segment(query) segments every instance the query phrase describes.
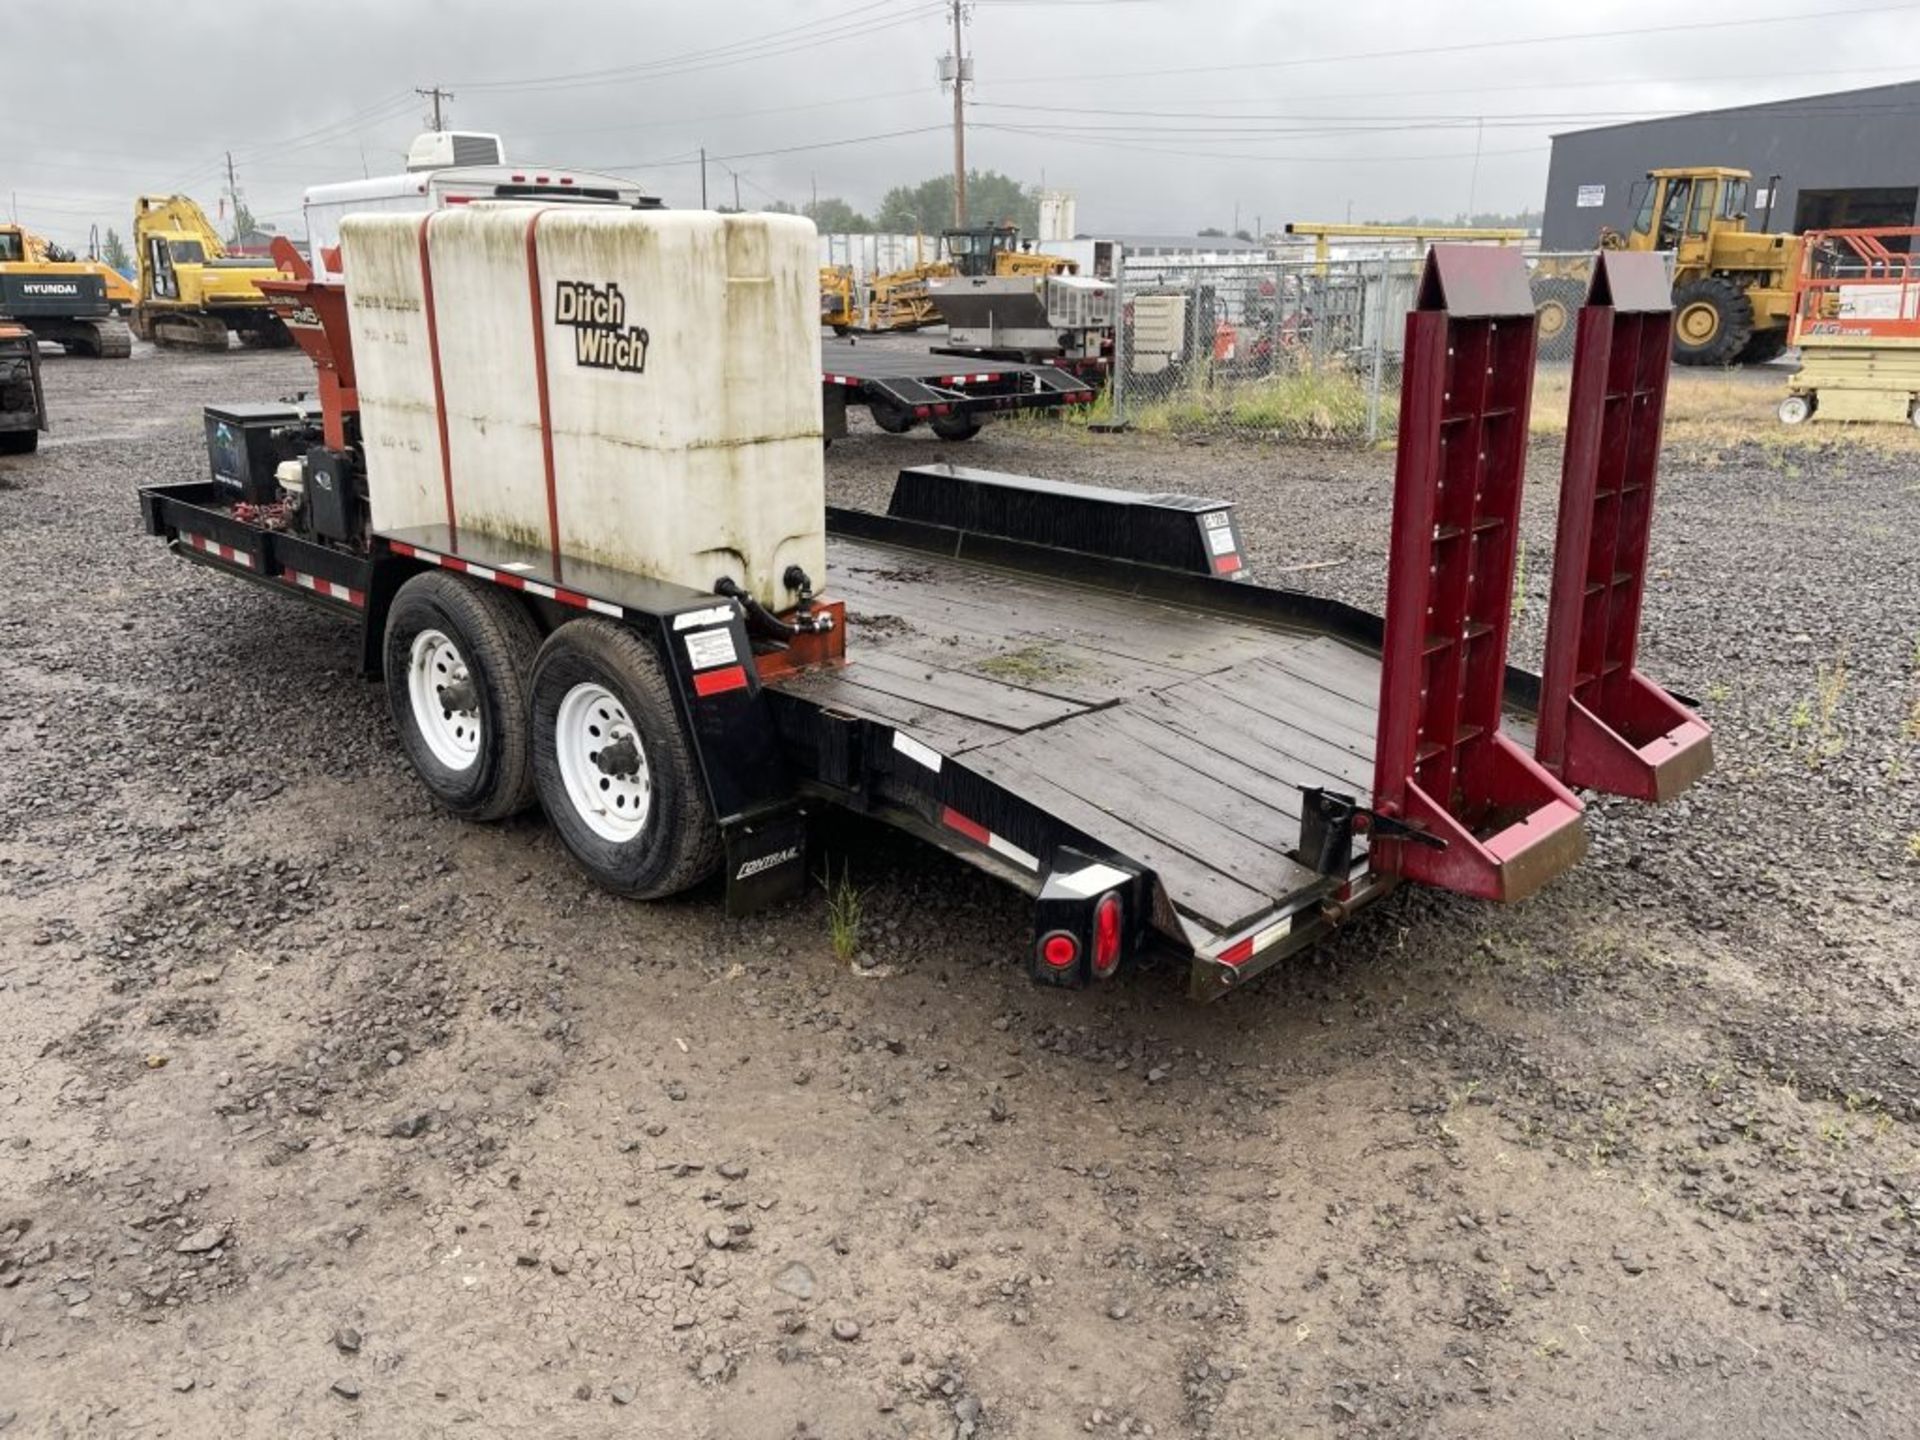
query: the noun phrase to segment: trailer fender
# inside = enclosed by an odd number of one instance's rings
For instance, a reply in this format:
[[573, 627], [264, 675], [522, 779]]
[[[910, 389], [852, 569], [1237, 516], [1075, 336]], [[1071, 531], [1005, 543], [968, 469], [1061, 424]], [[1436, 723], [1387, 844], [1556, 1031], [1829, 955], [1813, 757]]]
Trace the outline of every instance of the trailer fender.
[[381, 549], [376, 549], [366, 587], [366, 601], [361, 638], [361, 677], [368, 680], [381, 680], [384, 674], [384, 640], [388, 616], [394, 597], [402, 585], [414, 575], [435, 568], [422, 562]]

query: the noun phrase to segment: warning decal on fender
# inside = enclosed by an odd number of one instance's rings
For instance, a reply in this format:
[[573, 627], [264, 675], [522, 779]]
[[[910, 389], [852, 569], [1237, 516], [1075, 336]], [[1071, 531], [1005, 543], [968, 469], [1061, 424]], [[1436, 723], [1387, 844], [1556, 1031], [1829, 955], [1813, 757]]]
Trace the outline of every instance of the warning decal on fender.
[[694, 669], [700, 670], [736, 663], [737, 654], [731, 628], [719, 628], [688, 633], [685, 640], [689, 661]]

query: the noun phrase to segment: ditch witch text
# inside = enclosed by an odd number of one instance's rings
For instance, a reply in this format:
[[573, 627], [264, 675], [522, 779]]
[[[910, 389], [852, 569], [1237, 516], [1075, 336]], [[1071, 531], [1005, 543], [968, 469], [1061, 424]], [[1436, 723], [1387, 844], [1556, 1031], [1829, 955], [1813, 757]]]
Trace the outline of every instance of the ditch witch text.
[[617, 284], [610, 282], [604, 285], [562, 280], [556, 282], [554, 323], [574, 328], [576, 361], [580, 366], [644, 374], [650, 338], [646, 328], [626, 325], [626, 302]]

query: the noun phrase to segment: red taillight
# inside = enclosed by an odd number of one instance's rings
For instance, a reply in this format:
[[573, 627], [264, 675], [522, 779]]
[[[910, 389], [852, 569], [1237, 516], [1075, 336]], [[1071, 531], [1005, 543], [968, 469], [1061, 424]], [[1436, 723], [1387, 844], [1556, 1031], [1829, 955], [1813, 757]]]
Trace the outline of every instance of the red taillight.
[[1064, 970], [1073, 966], [1077, 961], [1079, 953], [1079, 944], [1073, 936], [1064, 932], [1056, 932], [1045, 937], [1040, 944], [1040, 956], [1045, 965], [1056, 970]]
[[1092, 970], [1095, 978], [1106, 978], [1114, 972], [1120, 960], [1122, 948], [1122, 903], [1118, 892], [1113, 892], [1103, 897], [1097, 905], [1094, 916]]

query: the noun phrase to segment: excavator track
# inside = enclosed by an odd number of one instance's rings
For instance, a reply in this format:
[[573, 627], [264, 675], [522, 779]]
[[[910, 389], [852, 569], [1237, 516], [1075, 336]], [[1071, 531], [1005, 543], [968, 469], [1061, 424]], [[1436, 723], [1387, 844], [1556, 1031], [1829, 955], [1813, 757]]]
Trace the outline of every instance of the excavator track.
[[226, 351], [229, 347], [228, 332], [225, 322], [214, 316], [185, 313], [163, 313], [149, 316], [147, 322], [153, 343], [162, 348]]
[[117, 318], [88, 322], [95, 338], [91, 354], [98, 358], [109, 359], [125, 359], [131, 357], [132, 335], [124, 322]]

